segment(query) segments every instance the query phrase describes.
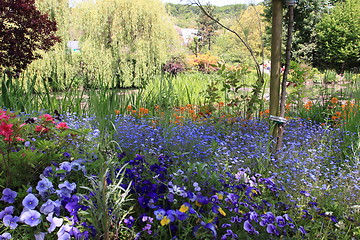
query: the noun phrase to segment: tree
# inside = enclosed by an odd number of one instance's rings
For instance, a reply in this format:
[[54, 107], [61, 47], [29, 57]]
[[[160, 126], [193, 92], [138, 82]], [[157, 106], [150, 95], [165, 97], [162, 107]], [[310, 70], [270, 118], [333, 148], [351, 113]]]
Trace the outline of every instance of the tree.
[[331, 68], [335, 69], [339, 72], [342, 72], [346, 70], [353, 70], [353, 68], [360, 66], [360, 19], [359, 15], [360, 9], [360, 0], [348, 0], [345, 2], [339, 2], [326, 14], [324, 16], [317, 26], [318, 37], [317, 66], [324, 68]]
[[[294, 8], [294, 29], [292, 47], [292, 59], [299, 62], [304, 62], [312, 64], [316, 61], [314, 58], [317, 45], [317, 39], [316, 26], [320, 21], [323, 15], [333, 4], [336, 0], [329, 1], [321, 0], [302, 0], [297, 2], [296, 6]], [[271, 0], [265, 0], [265, 21], [270, 22], [272, 9]], [[284, 33], [288, 27], [286, 17], [284, 14], [283, 25]], [[283, 7], [285, 11], [286, 6], [284, 3]], [[268, 28], [268, 33], [270, 33]]]
[[113, 87], [137, 87], [145, 85], [155, 74], [160, 71], [163, 64], [172, 56], [168, 55], [175, 53], [176, 47], [176, 41], [181, 41], [173, 25], [166, 13], [165, 7], [160, 0], [99, 0], [95, 2], [90, 1], [78, 5], [73, 13], [77, 15], [77, 22], [75, 23], [82, 32], [80, 39], [82, 59], [88, 71], [93, 71], [92, 75], [94, 75], [97, 80], [99, 73], [94, 71], [99, 68], [106, 68], [111, 72], [112, 76], [107, 74], [107, 79], [115, 79], [112, 83]]
[[[208, 16], [202, 12], [201, 13], [197, 21], [198, 25], [198, 31], [197, 36], [199, 37], [200, 41], [200, 51], [204, 48], [209, 51], [211, 50], [211, 46], [215, 36], [215, 32], [218, 26], [217, 25], [215, 21], [214, 21]], [[213, 6], [207, 5], [207, 11], [208, 9], [210, 15], [216, 18], [214, 15], [215, 9]]]
[[17, 74], [24, 70], [32, 61], [41, 57], [38, 50], [48, 51], [55, 43], [60, 42], [60, 38], [55, 35], [56, 29], [56, 22], [49, 20], [48, 15], [42, 13], [36, 8], [34, 0], [2, 0], [0, 7], [0, 71], [4, 71], [8, 74]]

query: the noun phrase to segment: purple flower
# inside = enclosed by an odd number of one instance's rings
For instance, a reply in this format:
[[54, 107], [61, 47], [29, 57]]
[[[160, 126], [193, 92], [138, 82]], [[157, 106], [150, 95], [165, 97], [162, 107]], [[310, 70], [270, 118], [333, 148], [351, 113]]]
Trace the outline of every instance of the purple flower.
[[49, 166], [45, 168], [43, 172], [43, 176], [48, 177], [49, 177], [53, 174], [53, 170], [51, 166]]
[[12, 206], [8, 206], [10, 207], [6, 207], [3, 211], [0, 212], [0, 219], [1, 219], [5, 218], [3, 217], [7, 215], [12, 215], [14, 211], [14, 207]]
[[151, 224], [146, 224], [146, 226], [142, 228], [142, 231], [146, 231], [148, 234], [152, 234], [151, 228]]
[[79, 197], [77, 195], [73, 195], [71, 198], [71, 199], [65, 206], [65, 208], [72, 216], [77, 214], [78, 209], [79, 211], [80, 206], [78, 205], [79, 201]]
[[8, 203], [14, 203], [15, 199], [17, 195], [17, 193], [8, 188], [6, 188], [2, 191], [3, 194], [2, 198], [0, 200], [1, 200]]
[[64, 198], [69, 198], [71, 197], [71, 193], [76, 189], [76, 183], [70, 183], [66, 180], [65, 182], [58, 185], [58, 186], [60, 190], [57, 190], [57, 193], [59, 197]]
[[257, 213], [254, 211], [253, 211], [249, 213], [249, 220], [252, 221], [258, 222], [259, 221], [258, 218], [258, 213]]
[[279, 235], [279, 231], [276, 229], [275, 225], [271, 224], [268, 224], [267, 227], [267, 232], [271, 234], [278, 235]]
[[10, 233], [4, 232], [6, 233], [1, 234], [0, 236], [0, 240], [8, 240], [12, 238], [10, 237], [12, 237]]
[[53, 213], [50, 213], [46, 218], [50, 223], [50, 227], [48, 228], [48, 232], [50, 233], [54, 231], [56, 227], [60, 227], [62, 225], [63, 221], [63, 219], [61, 218], [53, 217]]
[[53, 201], [50, 199], [48, 199], [47, 202], [43, 203], [41, 207], [40, 208], [40, 212], [46, 215], [47, 215], [52, 212], [53, 212], [57, 215], [61, 214], [60, 213], [60, 209], [61, 203], [59, 200]]
[[281, 216], [277, 216], [276, 218], [276, 222], [279, 227], [285, 227], [286, 223], [285, 219]]
[[305, 195], [303, 196], [310, 197], [311, 196], [310, 193], [309, 193], [306, 191], [300, 191], [300, 194]]
[[36, 188], [40, 194], [46, 193], [45, 192], [53, 187], [53, 185], [51, 181], [46, 178], [43, 178], [43, 179], [39, 181]]
[[165, 217], [166, 211], [163, 209], [157, 209], [159, 210], [155, 210], [154, 213], [155, 216], [157, 220], [161, 220]]
[[135, 221], [133, 217], [131, 215], [128, 219], [124, 219], [124, 222], [128, 228], [131, 228], [133, 225]]
[[258, 235], [259, 233], [259, 232], [255, 230], [255, 229], [252, 225], [247, 219], [244, 223], [244, 224], [243, 228], [248, 232], [251, 234]]
[[45, 238], [46, 233], [44, 232], [40, 232], [34, 235], [35, 239], [36, 240], [44, 240]]
[[307, 233], [303, 226], [301, 226], [297, 229], [303, 234], [307, 234]]
[[10, 227], [10, 229], [14, 229], [18, 226], [17, 222], [19, 221], [19, 217], [15, 216], [14, 218], [12, 215], [7, 215], [3, 218], [3, 222], [6, 227]]
[[59, 167], [60, 170], [64, 170], [68, 172], [70, 172], [72, 170], [71, 163], [66, 161], [64, 162], [62, 162]]
[[40, 216], [41, 218], [41, 214], [38, 211], [34, 210], [27, 210], [22, 213], [20, 217], [20, 220], [26, 224], [32, 227], [37, 226], [41, 221]]
[[31, 194], [29, 194], [23, 199], [22, 203], [24, 207], [29, 209], [33, 209], [37, 206], [39, 201], [35, 196], [36, 195], [34, 195], [30, 193]]

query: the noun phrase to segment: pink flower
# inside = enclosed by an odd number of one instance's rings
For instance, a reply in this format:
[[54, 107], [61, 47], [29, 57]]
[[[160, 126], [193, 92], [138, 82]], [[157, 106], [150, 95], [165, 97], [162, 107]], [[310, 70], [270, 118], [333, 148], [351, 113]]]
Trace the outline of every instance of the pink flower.
[[0, 112], [0, 120], [7, 120], [5, 121], [9, 120], [10, 117], [7, 115], [6, 116], [6, 112], [2, 111], [4, 112]]
[[45, 133], [49, 131], [49, 129], [44, 127], [40, 125], [37, 125], [35, 128], [35, 130], [36, 132]]
[[18, 137], [16, 137], [16, 140], [19, 141], [23, 141], [24, 143], [25, 139]]
[[49, 114], [46, 114], [42, 115], [38, 118], [42, 118], [46, 121], [49, 122], [53, 122], [54, 124], [54, 118]]
[[69, 128], [66, 122], [61, 122], [55, 126], [57, 128], [61, 130], [69, 129]]
[[6, 140], [7, 139], [12, 135], [14, 130], [12, 129], [13, 125], [14, 124], [8, 124], [4, 121], [3, 120], [0, 126], [0, 135], [5, 136]]

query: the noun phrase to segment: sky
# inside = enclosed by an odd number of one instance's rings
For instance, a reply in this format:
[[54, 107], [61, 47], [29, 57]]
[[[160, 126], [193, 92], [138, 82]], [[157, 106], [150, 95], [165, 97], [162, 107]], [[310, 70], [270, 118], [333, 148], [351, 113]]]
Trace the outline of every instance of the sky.
[[[200, 0], [201, 3], [205, 4], [209, 2], [210, 4], [218, 6], [221, 6], [235, 4], [249, 4], [251, 3], [256, 4], [262, 1], [263, 0]], [[192, 0], [161, 0], [165, 3], [187, 4], [188, 3]]]

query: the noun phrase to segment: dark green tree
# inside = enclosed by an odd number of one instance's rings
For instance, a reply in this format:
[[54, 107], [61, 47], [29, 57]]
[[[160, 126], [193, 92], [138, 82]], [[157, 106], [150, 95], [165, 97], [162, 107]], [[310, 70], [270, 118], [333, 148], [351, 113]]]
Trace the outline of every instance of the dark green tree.
[[[322, 17], [324, 13], [327, 13], [335, 1], [317, 0], [299, 0], [296, 5], [294, 9], [294, 24], [293, 31], [292, 54], [292, 60], [300, 62], [305, 62], [310, 64], [314, 64], [316, 60], [315, 55], [317, 44], [317, 40], [316, 25], [320, 22]], [[271, 0], [266, 0], [264, 4], [266, 5], [265, 12], [265, 21], [271, 21]], [[286, 32], [287, 26], [286, 14], [284, 14], [284, 19], [283, 23], [284, 32]], [[268, 38], [271, 31], [272, 30], [268, 29]], [[284, 12], [286, 8], [287, 8], [284, 2]], [[268, 41], [269, 46], [270, 41]]]
[[[214, 21], [208, 16], [202, 12], [201, 12], [199, 17], [197, 21], [198, 25], [198, 31], [197, 36], [199, 36], [200, 42], [200, 51], [204, 51], [205, 48], [207, 50], [205, 51], [210, 51], [215, 38], [217, 27], [218, 29], [217, 23]], [[207, 5], [203, 7], [205, 7], [210, 15], [216, 18], [215, 13], [215, 7], [214, 7], [210, 5]]]
[[338, 3], [329, 11], [331, 12], [325, 14], [317, 26], [316, 29], [318, 33], [318, 47], [316, 57], [317, 58], [316, 65], [322, 68], [331, 68], [337, 70], [338, 72], [342, 72], [346, 70], [353, 70], [355, 68], [360, 66], [360, 19], [359, 15], [360, 11], [360, 0], [346, 0], [348, 1]]

